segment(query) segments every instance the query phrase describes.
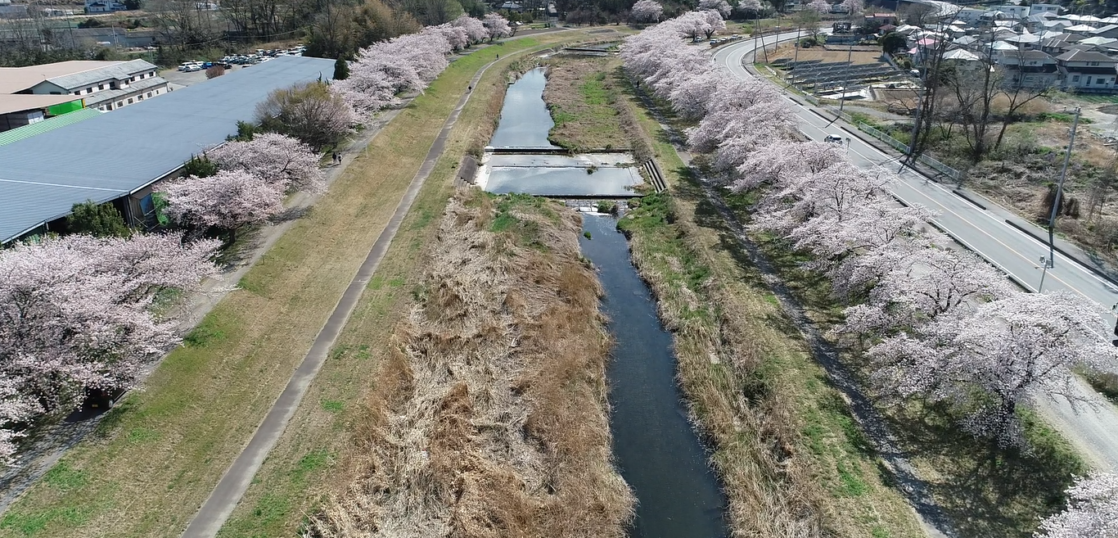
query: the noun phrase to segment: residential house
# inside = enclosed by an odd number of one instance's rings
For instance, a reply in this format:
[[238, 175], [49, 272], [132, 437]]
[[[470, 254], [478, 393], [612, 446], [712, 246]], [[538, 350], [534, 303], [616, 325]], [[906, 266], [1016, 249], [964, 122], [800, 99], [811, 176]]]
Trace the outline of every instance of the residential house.
[[1044, 52], [1053, 55], [1060, 55], [1070, 50], [1070, 47], [1076, 44], [1080, 41], [1084, 39], [1084, 36], [1077, 34], [1061, 34], [1059, 35], [1042, 41], [1040, 49]]
[[1056, 4], [1032, 4], [1029, 8], [1029, 16], [1040, 16], [1045, 14], [1058, 15], [1060, 10], [1065, 10], [1065, 8]]
[[106, 13], [127, 10], [127, 8], [123, 3], [112, 0], [85, 0], [85, 13]]
[[997, 65], [1006, 72], [1006, 84], [1012, 87], [1021, 87], [1038, 89], [1057, 86], [1060, 74], [1057, 63], [1049, 54], [1036, 50], [1026, 50], [1022, 51], [1002, 51], [997, 58]]
[[1061, 81], [1061, 86], [1066, 90], [1097, 93], [1112, 92], [1117, 88], [1115, 82], [1118, 77], [1116, 70], [1117, 60], [1099, 52], [1078, 50], [1072, 50], [1054, 58], [1059, 70]]
[[999, 12], [1003, 14], [1006, 19], [1018, 20], [1026, 18], [1030, 15], [1030, 6], [1014, 5], [1000, 5], [998, 6], [992, 6], [989, 11]]
[[1093, 30], [1089, 32], [1093, 37], [1113, 38], [1118, 40], [1118, 25], [1114, 24], [1109, 24]]

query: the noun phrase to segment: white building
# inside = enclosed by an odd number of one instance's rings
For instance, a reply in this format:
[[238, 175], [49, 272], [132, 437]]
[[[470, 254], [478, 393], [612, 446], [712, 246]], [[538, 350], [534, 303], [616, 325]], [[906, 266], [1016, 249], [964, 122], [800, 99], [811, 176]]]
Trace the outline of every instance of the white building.
[[1054, 4], [1034, 4], [1029, 7], [1029, 15], [1039, 15], [1047, 13], [1059, 14], [1059, 11], [1064, 9], [1062, 6]]
[[86, 108], [95, 108], [102, 111], [110, 111], [161, 95], [169, 91], [166, 79], [157, 76], [157, 67], [143, 60], [132, 60], [125, 62], [76, 61], [17, 68], [0, 68], [0, 93], [11, 93], [45, 95], [71, 95], [84, 98]]

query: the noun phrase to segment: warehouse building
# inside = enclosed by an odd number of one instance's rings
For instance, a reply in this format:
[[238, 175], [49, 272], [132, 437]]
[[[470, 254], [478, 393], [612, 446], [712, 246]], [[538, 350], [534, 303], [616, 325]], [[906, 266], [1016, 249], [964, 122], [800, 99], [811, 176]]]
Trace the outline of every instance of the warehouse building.
[[150, 223], [154, 216], [152, 186], [165, 179], [178, 176], [185, 160], [225, 141], [227, 136], [235, 134], [237, 121], [252, 121], [257, 103], [263, 102], [272, 90], [316, 80], [328, 80], [333, 72], [333, 60], [291, 56], [279, 58], [176, 91], [158, 99], [148, 100], [109, 114], [102, 114], [11, 142], [0, 147], [0, 243], [6, 243], [28, 235], [60, 230], [73, 205], [90, 200], [99, 203], [112, 202], [134, 227]]

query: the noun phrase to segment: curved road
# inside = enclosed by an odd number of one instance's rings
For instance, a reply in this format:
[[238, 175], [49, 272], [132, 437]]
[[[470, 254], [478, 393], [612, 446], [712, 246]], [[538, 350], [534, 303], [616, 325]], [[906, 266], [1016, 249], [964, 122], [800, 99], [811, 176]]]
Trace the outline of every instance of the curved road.
[[[800, 132], [814, 140], [822, 140], [829, 132], [849, 138], [848, 154], [852, 163], [865, 170], [886, 170], [897, 178], [891, 185], [892, 194], [903, 203], [910, 205], [919, 204], [939, 214], [932, 222], [963, 245], [987, 259], [1025, 289], [1035, 292], [1044, 278], [1043, 291], [1066, 290], [1108, 308], [1118, 302], [1118, 288], [1079, 263], [1057, 252], [1054, 266], [1043, 276], [1039, 258], [1049, 254], [1048, 245], [1008, 225], [1005, 220], [1011, 212], [984, 200], [985, 210], [910, 168], [901, 166], [896, 155], [885, 153], [862, 139], [859, 129], [842, 121], [832, 121], [819, 110], [784, 93], [784, 97], [798, 119]], [[1095, 406], [1073, 406], [1063, 397], [1038, 402], [1042, 412], [1098, 469], [1118, 471], [1118, 412], [1113, 405], [1102, 401], [1093, 390], [1078, 380], [1076, 390], [1082, 398], [1100, 401]], [[721, 47], [713, 54], [713, 61], [735, 77], [749, 78], [754, 76], [742, 63], [753, 54], [756, 45], [753, 39]], [[797, 33], [792, 32], [766, 38], [766, 44], [796, 39]]]

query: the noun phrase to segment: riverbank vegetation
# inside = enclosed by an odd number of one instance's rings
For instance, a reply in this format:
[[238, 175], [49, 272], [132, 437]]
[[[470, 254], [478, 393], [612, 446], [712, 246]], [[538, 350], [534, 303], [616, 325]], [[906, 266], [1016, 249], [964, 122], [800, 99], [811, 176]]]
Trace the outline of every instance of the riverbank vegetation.
[[[170, 536], [179, 534], [272, 404], [368, 251], [353, 245], [371, 245], [389, 219], [441, 127], [478, 69], [500, 54], [503, 63], [514, 52], [547, 43], [585, 38], [580, 31], [509, 41], [460, 58], [377, 135], [310, 212], [291, 227], [185, 340], [186, 345], [173, 351], [144, 383], [144, 390], [129, 395], [103, 420], [96, 433], [67, 453], [54, 471], [13, 504], [0, 522], [0, 536]], [[227, 536], [295, 534], [304, 513], [316, 504], [349, 436], [345, 430], [383, 345], [375, 330], [366, 335], [344, 335], [328, 360], [292, 422], [231, 519]], [[389, 325], [409, 295], [403, 285], [433, 227], [428, 224], [441, 214], [460, 158], [483, 123], [490, 92], [505, 88], [496, 69], [479, 86], [447, 143], [447, 151], [436, 167], [359, 306], [368, 325]], [[143, 474], [136, 471], [136, 462], [145, 462]]]
[[625, 103], [634, 113], [670, 183], [670, 192], [644, 197], [618, 225], [630, 238], [634, 263], [657, 297], [662, 320], [673, 333], [681, 383], [698, 427], [713, 450], [712, 458], [729, 500], [729, 523], [735, 536], [867, 536], [914, 537], [923, 535], [908, 503], [889, 485], [889, 477], [821, 367], [815, 363], [802, 338], [783, 313], [755, 267], [749, 264], [729, 229], [705, 199], [694, 177], [668, 141], [669, 137], [640, 105], [631, 87], [618, 75], [617, 83], [628, 93]]
[[736, 536], [867, 536], [915, 537], [923, 535], [907, 503], [889, 484], [876, 456], [821, 367], [815, 363], [801, 336], [785, 317], [755, 268], [748, 265], [726, 226], [705, 201], [685, 169], [673, 171], [679, 178], [669, 193], [647, 196], [619, 225], [630, 238], [634, 262], [657, 296], [662, 320], [673, 333], [681, 383], [699, 426], [713, 449], [712, 459], [729, 498], [729, 523]]
[[[839, 379], [855, 373], [858, 383], [843, 382], [854, 399], [872, 398], [854, 409], [858, 416], [871, 417], [871, 406], [893, 418], [893, 428], [866, 425], [865, 438], [878, 448], [891, 445], [889, 429], [901, 429], [914, 455], [891, 453], [887, 458], [903, 468], [922, 455], [921, 473], [884, 472], [934, 526], [972, 536], [1028, 536], [1041, 518], [1061, 507], [1061, 492], [1083, 465], [1051, 429], [1038, 425], [1030, 406], [1032, 399], [1060, 393], [1071, 366], [1112, 367], [1115, 354], [1106, 341], [1099, 313], [1067, 296], [1023, 294], [1004, 284], [1004, 277], [967, 253], [944, 247], [926, 228], [924, 210], [897, 206], [885, 193], [886, 177], [861, 172], [830, 144], [796, 142], [794, 117], [777, 92], [759, 81], [733, 79], [713, 69], [702, 51], [682, 45], [688, 29], [668, 22], [622, 46], [627, 68], [646, 83], [660, 103], [692, 125], [686, 139], [705, 181], [722, 182], [739, 194], [737, 210], [748, 217], [748, 234], [728, 234], [728, 242], [768, 241], [797, 273], [765, 270], [764, 276], [774, 287], [784, 280], [805, 280], [819, 293], [811, 322], [794, 315], [797, 328], [831, 330], [831, 343], [844, 346], [837, 366], [822, 339], [814, 353]], [[661, 220], [673, 224], [680, 218], [669, 209]], [[926, 504], [925, 490], [930, 490], [940, 506]], [[1049, 300], [1060, 304], [1058, 312], [1045, 309]], [[722, 197], [712, 188], [709, 200]]]
[[621, 65], [619, 59], [585, 57], [553, 57], [546, 60], [548, 81], [543, 95], [555, 124], [548, 135], [552, 143], [575, 152], [590, 150], [614, 150], [631, 149], [639, 162], [649, 157], [648, 146], [639, 135], [635, 118], [622, 101], [623, 97], [613, 72]]
[[348, 536], [376, 532], [407, 536], [624, 536], [635, 499], [612, 466], [605, 376], [610, 340], [597, 306], [602, 292], [593, 271], [579, 252], [580, 217], [558, 203], [523, 195], [497, 197], [473, 189], [460, 192], [449, 204], [434, 243], [429, 246], [423, 281], [412, 291], [419, 301], [408, 319], [398, 324], [390, 340], [391, 355], [381, 362], [372, 378], [376, 383], [357, 426], [355, 457], [348, 460], [351, 488], [331, 500], [311, 522], [314, 536]]

